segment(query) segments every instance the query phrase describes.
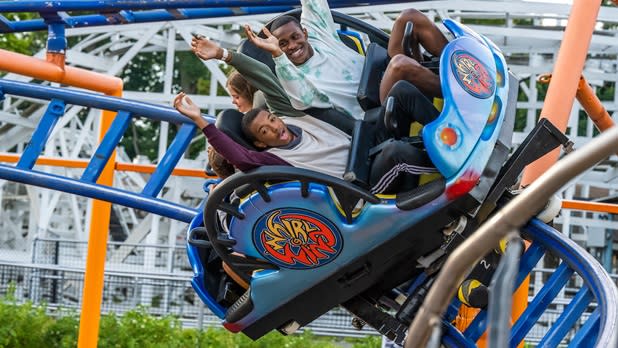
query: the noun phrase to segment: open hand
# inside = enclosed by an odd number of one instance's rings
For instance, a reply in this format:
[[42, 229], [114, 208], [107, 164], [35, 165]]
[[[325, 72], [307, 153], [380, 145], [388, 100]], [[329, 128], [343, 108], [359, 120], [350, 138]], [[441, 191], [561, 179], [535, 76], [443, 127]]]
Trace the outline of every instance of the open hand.
[[192, 51], [200, 58], [204, 60], [207, 60], [215, 58], [221, 58], [222, 54], [222, 50], [220, 46], [216, 43], [202, 36], [193, 37], [191, 44]]
[[199, 107], [195, 104], [192, 101], [184, 92], [181, 92], [176, 95], [173, 102], [173, 106], [181, 113], [189, 118], [201, 129], [207, 126], [208, 122], [201, 116], [201, 112]]
[[258, 37], [251, 29], [249, 25], [245, 25], [244, 29], [250, 41], [258, 47], [272, 54], [273, 57], [277, 57], [284, 53], [279, 46], [279, 41], [267, 28], [263, 28], [263, 31], [266, 36], [266, 39]]

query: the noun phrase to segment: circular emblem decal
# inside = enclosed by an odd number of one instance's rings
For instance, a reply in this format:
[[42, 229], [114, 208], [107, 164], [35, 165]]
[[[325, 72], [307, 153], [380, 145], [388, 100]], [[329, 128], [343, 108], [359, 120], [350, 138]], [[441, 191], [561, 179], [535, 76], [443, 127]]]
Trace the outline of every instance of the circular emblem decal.
[[462, 88], [471, 95], [481, 99], [489, 98], [493, 94], [495, 87], [495, 79], [489, 72], [486, 66], [482, 63], [474, 56], [466, 51], [460, 50], [453, 53], [451, 61], [451, 68], [456, 79]]
[[300, 269], [312, 269], [325, 265], [337, 257], [343, 246], [343, 241], [340, 232], [332, 222], [317, 213], [302, 209], [294, 208], [273, 210], [265, 214], [256, 222], [253, 232], [253, 242], [259, 252], [269, 261], [283, 268]]

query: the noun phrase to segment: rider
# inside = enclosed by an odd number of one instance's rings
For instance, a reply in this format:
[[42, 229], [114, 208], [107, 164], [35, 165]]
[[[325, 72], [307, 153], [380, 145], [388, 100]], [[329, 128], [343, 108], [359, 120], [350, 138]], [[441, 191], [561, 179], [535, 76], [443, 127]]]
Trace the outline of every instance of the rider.
[[[192, 42], [193, 51], [202, 59], [223, 59], [238, 70], [254, 86], [264, 92], [269, 110], [255, 109], [247, 113], [243, 119], [245, 134], [253, 141], [255, 146], [266, 151], [251, 151], [237, 144], [202, 118], [198, 107], [194, 104], [182, 93], [175, 98], [174, 105], [179, 111], [192, 119], [204, 132], [212, 146], [240, 170], [245, 171], [263, 165], [292, 165], [324, 173], [342, 178], [350, 146], [350, 136], [337, 128], [294, 109], [274, 74], [266, 65], [242, 54], [225, 50], [212, 41], [199, 37]], [[432, 169], [420, 168], [417, 163], [425, 163], [423, 152], [408, 143], [401, 141], [392, 141], [376, 157], [371, 168], [372, 179], [369, 184], [379, 184], [374, 192], [393, 192], [400, 189], [400, 184], [416, 184], [415, 176], [408, 180], [402, 180], [403, 174], [418, 174]], [[413, 85], [403, 81], [395, 85], [392, 93], [404, 96], [398, 98], [397, 108], [409, 115], [420, 115], [417, 120], [423, 123], [429, 122], [437, 117], [439, 113], [433, 106]], [[387, 130], [378, 128], [377, 132], [380, 140], [387, 138]]]
[[[387, 67], [380, 85], [380, 100], [384, 101], [392, 87], [398, 80], [406, 80], [418, 87], [425, 95], [431, 98], [442, 96], [441, 87], [439, 77], [430, 70], [419, 63], [423, 61], [420, 46], [433, 56], [439, 57], [448, 41], [432, 20], [416, 9], [403, 10], [394, 23], [388, 45], [388, 54], [391, 59]], [[410, 47], [403, 47], [403, 40], [405, 27], [408, 22], [413, 22], [413, 29], [409, 43]], [[411, 51], [411, 57], [406, 55], [407, 50]]]
[[[281, 16], [274, 20], [269, 29], [263, 28], [266, 38], [258, 38], [247, 25], [245, 30], [250, 40], [257, 46], [272, 54], [277, 75], [295, 108], [302, 110], [314, 107], [319, 108], [335, 108], [357, 119], [362, 119], [363, 112], [356, 98], [358, 87], [364, 64], [364, 57], [350, 49], [339, 39], [327, 0], [301, 0], [302, 10], [300, 22], [293, 16]], [[420, 52], [419, 43], [435, 56], [440, 53], [447, 41], [443, 34], [426, 16], [415, 10], [406, 10], [396, 19], [389, 45], [389, 55], [394, 58], [384, 77], [385, 85], [381, 90], [388, 92], [395, 82], [406, 77], [401, 74], [402, 70], [415, 72], [418, 76], [407, 79], [429, 96], [440, 95], [439, 78], [428, 69], [397, 56], [396, 45], [400, 45], [406, 21], [413, 21], [412, 44], [416, 47], [412, 50]]]

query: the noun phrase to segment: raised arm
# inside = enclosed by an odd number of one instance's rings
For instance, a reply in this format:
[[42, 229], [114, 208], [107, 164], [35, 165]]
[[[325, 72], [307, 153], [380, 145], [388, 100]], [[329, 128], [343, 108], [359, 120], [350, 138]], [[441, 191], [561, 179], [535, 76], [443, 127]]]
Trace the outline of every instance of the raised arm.
[[190, 98], [182, 92], [175, 97], [173, 103], [174, 107], [181, 113], [193, 121], [197, 127], [201, 129], [208, 140], [211, 146], [234, 166], [242, 171], [246, 171], [264, 165], [290, 165], [280, 157], [268, 152], [258, 152], [247, 149], [237, 143], [224, 133], [219, 130], [202, 117], [199, 107], [192, 102]]
[[327, 0], [301, 0], [302, 9], [301, 18], [301, 24], [306, 27], [310, 35], [314, 34], [318, 36], [332, 38], [339, 41], [335, 23], [330, 10], [330, 8]]
[[267, 65], [241, 53], [233, 52], [231, 56], [230, 64], [249, 81], [249, 83], [259, 90], [263, 92], [268, 106], [271, 112], [283, 116], [300, 117], [306, 114], [294, 108], [291, 103], [286, 92], [277, 78]]
[[263, 92], [270, 111], [276, 114], [294, 117], [304, 116], [304, 113], [297, 110], [291, 105], [286, 92], [281, 85], [277, 78], [266, 65], [250, 57], [238, 52], [225, 52], [218, 44], [203, 37], [198, 37], [192, 39], [192, 50], [198, 57], [205, 60], [212, 59], [221, 59], [226, 58], [224, 61], [231, 65], [254, 87]]
[[325, 108], [329, 108], [333, 107], [326, 95], [321, 92], [314, 85], [306, 76], [305, 73], [290, 61], [280, 48], [278, 40], [267, 28], [262, 28], [266, 38], [261, 38], [256, 35], [247, 24], [245, 27], [245, 31], [250, 41], [258, 47], [270, 53], [273, 57], [276, 67], [275, 67], [278, 79], [287, 94], [292, 105], [295, 109], [304, 110], [312, 107]]

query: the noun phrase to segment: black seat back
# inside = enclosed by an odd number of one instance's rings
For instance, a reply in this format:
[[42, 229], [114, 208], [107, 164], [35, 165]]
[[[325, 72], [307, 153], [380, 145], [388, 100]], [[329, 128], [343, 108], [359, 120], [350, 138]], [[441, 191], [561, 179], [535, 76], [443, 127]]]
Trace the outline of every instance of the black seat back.
[[241, 145], [250, 150], [259, 151], [244, 135], [242, 131], [241, 122], [242, 118], [244, 114], [236, 110], [232, 109], [228, 109], [221, 112], [217, 117], [216, 121], [215, 126], [231, 138], [237, 143]]
[[364, 66], [359, 84], [357, 95], [357, 99], [360, 105], [365, 111], [380, 106], [380, 83], [389, 61], [387, 50], [383, 47], [375, 43], [370, 43], [367, 49]]
[[374, 145], [375, 131], [375, 124], [365, 121], [357, 120], [354, 127], [347, 164], [343, 178], [347, 181], [367, 189], [370, 189], [369, 179], [370, 175], [371, 159], [369, 152]]

